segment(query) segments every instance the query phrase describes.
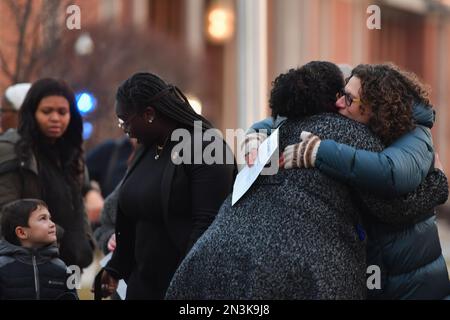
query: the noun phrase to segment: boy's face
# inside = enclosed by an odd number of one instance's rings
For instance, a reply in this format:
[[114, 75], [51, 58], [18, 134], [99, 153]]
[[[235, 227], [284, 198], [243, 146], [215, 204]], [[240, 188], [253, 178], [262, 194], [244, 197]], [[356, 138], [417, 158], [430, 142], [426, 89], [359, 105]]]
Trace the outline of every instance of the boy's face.
[[21, 241], [24, 247], [30, 247], [34, 248], [38, 247], [42, 247], [50, 244], [56, 242], [56, 227], [55, 223], [51, 219], [50, 214], [47, 208], [41, 206], [37, 206], [39, 207], [34, 211], [31, 214], [28, 221], [28, 227], [16, 227], [16, 233], [18, 237]]

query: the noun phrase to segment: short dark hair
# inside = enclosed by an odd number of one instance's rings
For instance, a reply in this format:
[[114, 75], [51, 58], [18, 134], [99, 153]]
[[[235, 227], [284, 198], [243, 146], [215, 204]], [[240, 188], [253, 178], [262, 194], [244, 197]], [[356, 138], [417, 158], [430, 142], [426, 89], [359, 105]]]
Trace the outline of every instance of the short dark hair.
[[48, 208], [47, 204], [43, 201], [38, 199], [21, 199], [6, 204], [2, 208], [1, 228], [1, 232], [5, 239], [12, 244], [20, 246], [21, 245], [20, 240], [16, 237], [15, 229], [19, 226], [24, 227], [28, 227], [28, 221], [30, 216], [32, 212], [36, 210], [39, 206], [43, 207]]
[[312, 61], [299, 68], [291, 69], [286, 73], [281, 74], [274, 80], [269, 103], [274, 119], [278, 116], [284, 116], [290, 118], [302, 118], [306, 116], [327, 112], [336, 112], [335, 104], [337, 99], [337, 94], [342, 92], [345, 85], [343, 73], [336, 64], [325, 61]]

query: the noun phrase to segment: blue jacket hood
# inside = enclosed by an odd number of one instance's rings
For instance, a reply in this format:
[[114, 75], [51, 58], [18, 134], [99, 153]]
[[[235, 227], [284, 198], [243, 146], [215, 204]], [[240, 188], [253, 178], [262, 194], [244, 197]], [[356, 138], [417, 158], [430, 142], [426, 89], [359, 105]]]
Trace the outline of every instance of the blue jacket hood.
[[427, 105], [424, 104], [420, 102], [416, 102], [413, 106], [413, 116], [416, 121], [417, 124], [425, 126], [431, 129], [433, 127], [435, 120], [435, 111], [431, 106]]

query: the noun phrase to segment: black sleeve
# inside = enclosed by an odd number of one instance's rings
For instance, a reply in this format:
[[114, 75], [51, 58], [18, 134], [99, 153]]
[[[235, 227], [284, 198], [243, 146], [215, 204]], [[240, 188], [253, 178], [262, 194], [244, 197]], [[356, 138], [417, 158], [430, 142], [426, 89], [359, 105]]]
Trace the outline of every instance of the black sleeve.
[[116, 222], [116, 246], [111, 259], [105, 267], [108, 272], [117, 279], [123, 279], [127, 280], [132, 270], [135, 263], [134, 251], [135, 243], [135, 222], [124, 215], [118, 207]]
[[[193, 228], [188, 245], [188, 251], [192, 246], [214, 220], [223, 202], [232, 190], [236, 171], [236, 164], [204, 164], [192, 165], [190, 169], [192, 205]], [[229, 148], [227, 149], [231, 152]]]

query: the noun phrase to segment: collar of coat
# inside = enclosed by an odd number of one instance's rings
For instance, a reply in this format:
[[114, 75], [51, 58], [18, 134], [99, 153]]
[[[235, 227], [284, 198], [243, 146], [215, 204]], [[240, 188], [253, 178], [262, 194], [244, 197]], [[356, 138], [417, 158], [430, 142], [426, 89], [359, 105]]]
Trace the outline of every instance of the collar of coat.
[[15, 151], [15, 147], [16, 143], [20, 140], [20, 136], [15, 129], [10, 129], [0, 135], [0, 173], [8, 172], [18, 167], [22, 167], [23, 168], [31, 171], [37, 175], [38, 173], [37, 162], [35, 156], [32, 154], [29, 160], [20, 162]]

